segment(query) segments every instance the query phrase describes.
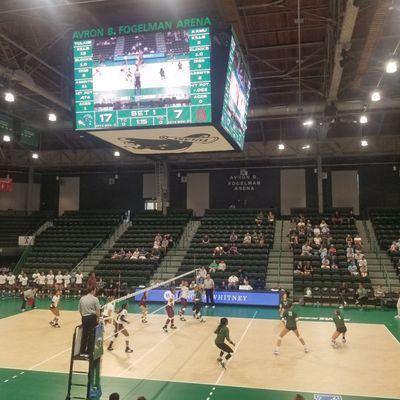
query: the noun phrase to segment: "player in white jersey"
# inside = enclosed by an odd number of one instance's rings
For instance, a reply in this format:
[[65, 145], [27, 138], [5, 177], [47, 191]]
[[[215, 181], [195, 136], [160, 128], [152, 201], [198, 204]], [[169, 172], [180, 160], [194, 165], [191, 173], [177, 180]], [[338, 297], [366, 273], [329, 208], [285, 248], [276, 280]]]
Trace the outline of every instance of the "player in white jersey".
[[61, 294], [60, 290], [56, 290], [55, 294], [53, 296], [51, 301], [50, 310], [51, 312], [54, 316], [53, 320], [50, 323], [50, 325], [55, 328], [60, 328], [59, 321], [60, 314], [58, 306], [59, 304]]
[[27, 289], [28, 285], [28, 276], [24, 273], [22, 273], [20, 280], [21, 290], [24, 291]]
[[3, 292], [4, 294], [6, 287], [6, 283], [7, 277], [5, 273], [6, 272], [1, 271], [0, 274], [0, 292]]
[[102, 313], [103, 321], [104, 321], [104, 325], [111, 324], [114, 322], [115, 304], [113, 301], [116, 298], [113, 296], [109, 296], [107, 299], [107, 303], [104, 305]]
[[39, 276], [36, 277], [38, 289], [39, 289], [39, 293], [43, 294], [44, 292], [46, 280], [46, 275], [45, 277], [44, 272], [41, 272]]
[[69, 293], [69, 291], [71, 283], [71, 276], [69, 272], [67, 270], [63, 276], [64, 286], [65, 291]]
[[57, 289], [61, 290], [63, 285], [63, 276], [61, 272], [62, 271], [58, 271], [57, 275], [55, 277], [55, 281], [56, 289]]
[[174, 318], [175, 314], [174, 309], [175, 299], [174, 294], [175, 296], [175, 288], [171, 287], [170, 290], [166, 291], [164, 295], [164, 297], [167, 302], [165, 309], [167, 314], [167, 319], [164, 326], [163, 327], [164, 332], [168, 333], [168, 326], [170, 322], [171, 324], [171, 329], [176, 329], [175, 325], [174, 324]]
[[46, 276], [46, 284], [49, 291], [52, 287], [53, 289], [55, 277], [52, 270], [50, 270]]
[[186, 308], [188, 303], [189, 291], [189, 285], [187, 281], [182, 281], [181, 283], [180, 292], [180, 296], [181, 307], [179, 311], [180, 320], [182, 321], [186, 321], [185, 316], [184, 318]]
[[40, 275], [40, 274], [38, 270], [36, 270], [32, 275], [32, 279], [33, 283], [37, 285], [38, 283], [38, 278]]
[[10, 271], [6, 278], [7, 282], [7, 287], [9, 291], [9, 293], [14, 292], [15, 290], [16, 283], [16, 279], [15, 275], [11, 272]]
[[81, 271], [79, 270], [78, 270], [75, 275], [75, 286], [77, 289], [79, 293], [82, 286], [83, 280], [83, 275]]
[[127, 303], [126, 303], [124, 304], [123, 304], [119, 312], [118, 313], [116, 321], [114, 339], [110, 341], [109, 345], [107, 349], [110, 351], [114, 350], [113, 349], [113, 344], [115, 340], [120, 332], [124, 335], [126, 339], [125, 340], [126, 345], [125, 352], [128, 353], [132, 353], [133, 350], [130, 348], [129, 343], [129, 333], [126, 328], [126, 324], [129, 324], [129, 321], [127, 319], [127, 313], [128, 315], [127, 307]]

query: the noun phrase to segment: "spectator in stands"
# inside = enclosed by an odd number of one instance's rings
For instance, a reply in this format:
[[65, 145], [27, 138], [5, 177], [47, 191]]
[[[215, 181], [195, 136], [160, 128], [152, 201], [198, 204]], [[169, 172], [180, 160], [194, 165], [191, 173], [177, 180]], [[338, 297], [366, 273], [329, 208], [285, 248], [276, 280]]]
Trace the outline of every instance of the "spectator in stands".
[[237, 242], [238, 238], [237, 233], [236, 235], [235, 231], [232, 231], [230, 235], [230, 242], [233, 243]]
[[230, 248], [229, 250], [229, 254], [234, 255], [241, 255], [241, 254], [238, 250], [237, 244], [233, 243]]
[[309, 276], [312, 275], [313, 270], [312, 265], [310, 261], [306, 261], [308, 262], [305, 262], [304, 269], [304, 274], [305, 276]]
[[299, 242], [299, 238], [296, 231], [293, 231], [290, 235], [290, 249], [294, 250], [293, 249]]
[[141, 260], [145, 260], [146, 258], [146, 251], [143, 247], [139, 249], [139, 259]]
[[129, 260], [131, 258], [132, 254], [133, 253], [129, 250], [125, 253], [125, 257], [123, 257], [127, 260]]
[[156, 241], [161, 243], [163, 239], [162, 235], [159, 233], [157, 233], [154, 239], [155, 243]]
[[317, 225], [315, 225], [314, 227], [313, 234], [314, 232], [314, 236], [319, 236], [321, 235], [321, 231], [319, 226]]
[[351, 245], [348, 245], [346, 249], [346, 253], [347, 261], [348, 262], [352, 259], [354, 258], [354, 251]]
[[343, 219], [340, 215], [338, 211], [337, 210], [334, 214], [333, 218], [332, 216], [332, 221], [333, 225], [341, 225], [343, 223]]
[[324, 219], [323, 218], [320, 224], [319, 223], [319, 227], [321, 231], [321, 234], [323, 229], [328, 227], [328, 225]]
[[119, 259], [119, 256], [117, 252], [115, 250], [111, 257], [111, 259], [116, 260], [114, 259]]
[[363, 258], [363, 255], [360, 250], [356, 250], [354, 255], [354, 259], [355, 259], [357, 263]]
[[330, 229], [329, 229], [328, 225], [324, 225], [321, 229], [321, 235], [323, 238], [327, 238], [328, 237], [330, 233]]
[[244, 237], [243, 242], [243, 244], [248, 245], [250, 245], [252, 241], [252, 238], [250, 233], [248, 232], [247, 232]]
[[244, 278], [243, 281], [243, 282], [240, 286], [240, 290], [253, 290], [253, 288], [250, 284], [248, 279]]
[[252, 243], [254, 244], [258, 244], [259, 242], [259, 237], [256, 231], [254, 231], [252, 235]]
[[215, 259], [209, 264], [209, 273], [215, 273], [218, 268], [218, 264]]
[[217, 245], [214, 250], [213, 255], [214, 259], [215, 257], [219, 257], [223, 255], [224, 251], [223, 247], [221, 245]]
[[121, 259], [124, 258], [125, 254], [125, 251], [122, 247], [118, 253], [120, 259], [121, 257]]
[[342, 282], [338, 292], [339, 296], [339, 304], [340, 304], [339, 308], [342, 308], [347, 305], [348, 292], [348, 288], [347, 283], [343, 282]]
[[204, 280], [203, 286], [205, 291], [206, 297], [206, 303], [205, 307], [208, 308], [210, 303], [212, 308], [215, 308], [214, 299], [214, 294], [215, 284], [213, 280], [210, 276], [211, 275], [207, 274]]
[[131, 256], [131, 260], [138, 260], [140, 255], [139, 249], [137, 247], [133, 252]]
[[236, 275], [232, 274], [228, 279], [228, 289], [237, 289], [238, 283], [239, 283], [239, 279]]
[[260, 211], [257, 215], [255, 219], [255, 224], [256, 222], [257, 226], [261, 226], [264, 220], [264, 215], [262, 211]]
[[354, 244], [356, 248], [361, 249], [362, 245], [362, 240], [359, 234], [357, 234], [354, 238]]
[[321, 261], [321, 269], [330, 269], [330, 262], [327, 256], [325, 256]]
[[219, 271], [225, 271], [226, 269], [226, 264], [224, 260], [220, 260], [218, 264], [217, 269]]
[[253, 286], [255, 290], [261, 290], [265, 288], [265, 286], [263, 282], [259, 276], [254, 283]]
[[392, 255], [398, 252], [399, 250], [398, 246], [396, 241], [393, 241], [388, 251], [391, 255]]
[[161, 252], [162, 250], [165, 254], [166, 253], [169, 246], [169, 241], [165, 235], [161, 243]]
[[264, 247], [266, 243], [266, 241], [265, 237], [263, 233], [262, 232], [259, 236], [259, 243], [260, 247]]
[[346, 241], [347, 246], [352, 246], [353, 244], [353, 240], [351, 236], [351, 235], [348, 234], [346, 237], [345, 241]]
[[268, 213], [267, 220], [268, 218], [268, 223], [269, 225], [273, 225], [275, 221], [275, 216], [272, 211], [269, 211]]
[[227, 288], [226, 282], [224, 280], [222, 281], [221, 282], [219, 286], [221, 290], [226, 290]]
[[351, 260], [348, 266], [348, 272], [351, 274], [349, 275], [358, 276], [358, 269], [355, 260]]
[[363, 284], [364, 283], [359, 283], [359, 288], [358, 288], [356, 293], [357, 295], [356, 305], [360, 305], [362, 310], [367, 303], [368, 299], [368, 293]]
[[328, 251], [325, 245], [323, 244], [321, 244], [321, 246], [319, 250], [318, 250], [320, 257], [321, 260], [323, 260], [323, 259], [328, 257]]
[[302, 256], [311, 256], [312, 254], [312, 248], [309, 243], [304, 243], [302, 247], [301, 257]]
[[322, 237], [318, 234], [319, 235], [315, 235], [314, 238], [314, 244], [319, 247], [321, 245], [322, 241]]
[[210, 240], [208, 235], [204, 235], [201, 243], [203, 244], [201, 245], [206, 245], [210, 244]]
[[301, 261], [298, 261], [295, 267], [294, 271], [294, 275], [304, 275], [304, 268]]
[[359, 271], [362, 278], [366, 278], [368, 275], [368, 270], [366, 265], [363, 265], [359, 267]]
[[383, 309], [386, 304], [386, 299], [385, 301], [386, 294], [386, 290], [380, 285], [379, 285], [375, 288], [374, 293], [374, 295], [378, 304], [379, 304], [382, 309]]
[[339, 269], [338, 263], [337, 260], [337, 256], [335, 255], [331, 257], [331, 268], [332, 270], [336, 270]]
[[348, 226], [353, 225], [355, 222], [355, 217], [352, 209], [349, 213], [348, 217], [347, 218], [347, 222]]
[[226, 255], [228, 255], [230, 250], [230, 245], [229, 247], [228, 243], [224, 243], [223, 248], [223, 253], [221, 254]]

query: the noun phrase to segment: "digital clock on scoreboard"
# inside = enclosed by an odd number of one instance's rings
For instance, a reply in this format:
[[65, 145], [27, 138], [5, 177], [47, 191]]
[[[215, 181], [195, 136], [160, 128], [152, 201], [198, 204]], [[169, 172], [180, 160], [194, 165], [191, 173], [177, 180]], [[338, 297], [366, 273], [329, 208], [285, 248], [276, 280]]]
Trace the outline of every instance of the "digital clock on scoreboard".
[[75, 41], [73, 45], [74, 61], [76, 130], [121, 128], [200, 123], [209, 123], [211, 119], [210, 37], [209, 26], [196, 28], [139, 33], [120, 36], [114, 36]]

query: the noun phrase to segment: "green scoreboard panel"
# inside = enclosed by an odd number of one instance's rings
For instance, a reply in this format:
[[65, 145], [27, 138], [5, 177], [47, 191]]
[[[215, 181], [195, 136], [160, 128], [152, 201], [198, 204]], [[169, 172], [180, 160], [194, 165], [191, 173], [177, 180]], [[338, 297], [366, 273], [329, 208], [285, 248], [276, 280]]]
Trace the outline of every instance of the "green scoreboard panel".
[[234, 33], [231, 37], [225, 87], [221, 120], [221, 125], [230, 136], [233, 141], [243, 150], [246, 128], [247, 130], [247, 115], [249, 102], [250, 88], [250, 81], [248, 69]]
[[81, 34], [74, 37], [73, 48], [74, 65], [76, 129], [93, 131], [123, 128], [134, 128], [172, 126], [183, 124], [206, 124], [212, 121], [211, 101], [210, 30], [208, 26], [193, 27], [188, 23], [178, 30], [175, 26], [166, 25], [159, 26], [134, 25], [128, 29], [109, 28], [105, 35], [103, 30], [96, 30], [85, 35]]

